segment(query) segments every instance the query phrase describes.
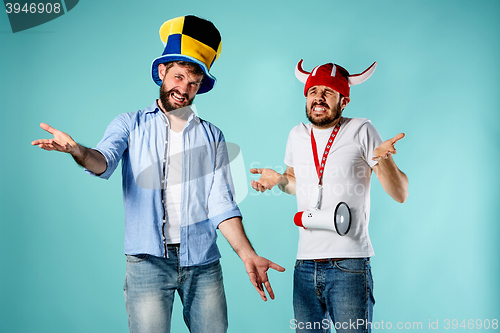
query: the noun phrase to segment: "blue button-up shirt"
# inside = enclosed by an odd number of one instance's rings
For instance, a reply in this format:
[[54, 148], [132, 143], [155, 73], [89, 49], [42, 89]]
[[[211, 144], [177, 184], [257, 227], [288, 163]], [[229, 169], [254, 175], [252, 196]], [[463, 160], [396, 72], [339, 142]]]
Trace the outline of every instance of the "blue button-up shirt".
[[[109, 125], [102, 140], [95, 149], [103, 154], [107, 163], [107, 170], [98, 177], [108, 179], [122, 160], [122, 182], [125, 213], [125, 253], [130, 255], [139, 254], [148, 254], [161, 257], [167, 257], [164, 235], [164, 226], [168, 221], [164, 199], [168, 169], [169, 147], [168, 143], [169, 121], [155, 102], [152, 106], [136, 112], [120, 114]], [[233, 196], [234, 190], [230, 170], [227, 149], [223, 134], [216, 126], [199, 118], [193, 112], [188, 119], [182, 135], [183, 152], [182, 161], [180, 262], [181, 266], [192, 266], [208, 264], [220, 258], [220, 254], [216, 244], [216, 227], [224, 220], [241, 215]]]

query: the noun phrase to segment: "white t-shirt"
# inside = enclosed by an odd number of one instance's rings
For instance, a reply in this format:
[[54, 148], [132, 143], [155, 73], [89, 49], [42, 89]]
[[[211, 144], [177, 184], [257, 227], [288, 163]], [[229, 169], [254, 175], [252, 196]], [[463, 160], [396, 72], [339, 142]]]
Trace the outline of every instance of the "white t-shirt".
[[165, 236], [167, 244], [171, 244], [180, 243], [180, 207], [181, 203], [182, 159], [182, 137], [183, 131], [177, 133], [171, 130], [169, 132], [169, 149], [168, 170], [166, 184], [166, 199], [167, 221], [165, 228]]
[[[380, 135], [368, 119], [342, 117], [340, 130], [330, 150], [324, 170], [323, 183], [323, 196], [320, 209], [334, 209], [340, 201], [347, 202], [351, 212], [351, 227], [347, 235], [339, 236], [335, 231], [306, 229], [299, 227], [299, 239], [297, 259], [346, 258], [369, 257], [374, 255], [368, 232], [368, 228], [370, 208], [370, 180], [372, 167], [378, 163], [372, 160], [373, 152], [382, 142]], [[296, 180], [296, 191], [298, 211], [304, 211], [310, 208], [310, 197], [317, 191], [318, 179], [313, 156], [311, 142], [311, 124], [300, 123], [290, 131], [286, 149], [285, 162], [287, 166], [293, 167]], [[333, 128], [323, 130], [313, 129], [319, 158], [324, 154], [324, 150]]]

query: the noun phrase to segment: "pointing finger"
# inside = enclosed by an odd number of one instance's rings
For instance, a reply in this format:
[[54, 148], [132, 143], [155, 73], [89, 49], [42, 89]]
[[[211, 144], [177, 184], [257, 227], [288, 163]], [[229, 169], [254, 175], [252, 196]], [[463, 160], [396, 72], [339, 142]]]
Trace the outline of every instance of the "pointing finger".
[[405, 134], [403, 133], [401, 133], [399, 134], [392, 139], [393, 140], [393, 144], [394, 144], [401, 139], [405, 137]]
[[262, 169], [260, 168], [254, 168], [250, 169], [250, 172], [254, 174], [260, 174], [262, 173]]

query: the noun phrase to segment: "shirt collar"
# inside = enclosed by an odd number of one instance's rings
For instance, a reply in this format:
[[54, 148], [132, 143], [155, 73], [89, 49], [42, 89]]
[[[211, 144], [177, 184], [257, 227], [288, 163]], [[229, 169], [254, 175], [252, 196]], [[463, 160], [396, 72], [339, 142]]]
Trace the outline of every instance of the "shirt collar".
[[[309, 132], [312, 128], [313, 129], [312, 123], [310, 123], [304, 124], [303, 122], [301, 123]], [[345, 117], [341, 117], [339, 121], [339, 125], [341, 126], [345, 123], [346, 119]], [[322, 131], [323, 130], [333, 130], [333, 125], [332, 127], [325, 129], [319, 129], [313, 128], [316, 130]]]
[[[145, 113], [153, 113], [162, 112], [158, 105], [157, 100], [155, 100], [155, 102], [149, 107], [145, 109]], [[193, 112], [187, 120], [187, 123], [190, 123], [193, 119], [198, 125], [201, 121], [200, 118]]]

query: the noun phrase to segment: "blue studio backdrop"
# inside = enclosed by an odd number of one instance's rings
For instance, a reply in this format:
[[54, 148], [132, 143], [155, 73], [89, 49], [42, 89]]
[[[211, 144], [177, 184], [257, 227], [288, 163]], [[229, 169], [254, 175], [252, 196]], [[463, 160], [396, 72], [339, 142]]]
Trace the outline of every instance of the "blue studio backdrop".
[[[212, 20], [222, 34], [222, 54], [211, 70], [218, 81], [213, 91], [195, 98], [196, 112], [222, 129], [227, 140], [241, 148], [232, 168], [246, 231], [258, 253], [286, 267], [286, 273], [269, 272], [276, 299], [264, 303], [250, 283], [242, 263], [223, 237], [219, 237], [229, 313], [229, 332], [291, 332], [293, 269], [299, 232], [292, 222], [296, 207], [295, 198], [275, 190], [261, 195], [250, 188], [250, 167], [271, 167], [282, 171], [285, 146], [290, 129], [305, 120], [303, 86], [294, 76], [294, 65], [303, 58], [306, 71], [326, 62], [335, 62], [357, 74], [377, 60], [377, 72], [366, 82], [353, 88], [344, 116], [369, 118], [385, 140], [403, 131], [407, 136], [397, 143], [396, 164], [410, 177], [409, 198], [404, 204], [395, 203], [383, 190], [375, 176], [372, 180], [370, 233], [376, 256], [372, 259], [375, 299], [374, 328], [431, 331], [472, 330], [497, 330], [500, 311], [498, 278], [499, 270], [499, 174], [495, 166], [499, 162], [500, 78], [500, 2], [493, 0], [452, 0], [262, 1], [137, 1], [83, 0], [66, 2], [63, 14], [37, 26], [14, 33], [7, 12], [0, 14], [0, 90], [2, 155], [0, 197], [0, 332], [128, 332], [122, 287], [126, 268], [123, 250], [124, 222], [120, 170], [107, 181], [90, 177], [66, 154], [44, 151], [30, 144], [32, 140], [52, 137], [38, 127], [42, 121], [73, 136], [79, 143], [92, 147], [100, 140], [107, 125], [119, 113], [136, 111], [152, 104], [159, 91], [150, 74], [151, 61], [163, 52], [157, 29], [167, 19], [192, 14]], [[173, 332], [186, 332], [179, 300], [173, 312]]]

